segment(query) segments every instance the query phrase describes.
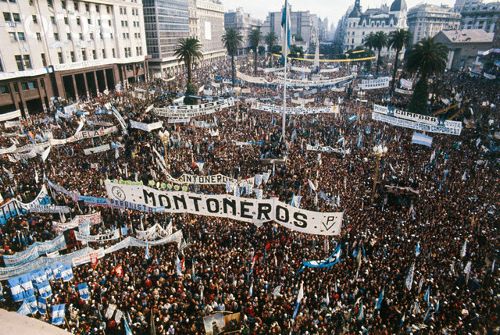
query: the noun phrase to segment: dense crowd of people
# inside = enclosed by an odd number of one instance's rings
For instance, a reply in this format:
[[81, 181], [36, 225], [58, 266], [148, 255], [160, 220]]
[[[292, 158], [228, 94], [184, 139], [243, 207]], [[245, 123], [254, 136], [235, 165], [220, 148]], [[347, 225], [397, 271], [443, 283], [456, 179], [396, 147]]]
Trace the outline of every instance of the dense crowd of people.
[[[0, 148], [71, 137], [85, 117], [84, 130], [98, 129], [98, 124], [118, 125], [119, 132], [53, 147], [47, 160], [19, 158], [12, 154], [0, 155], [0, 193], [5, 202], [14, 198], [26, 203], [33, 200], [47, 180], [87, 196], [106, 197], [105, 179], [133, 180], [156, 186], [167, 182], [164, 170], [158, 165], [156, 151], [164, 158], [169, 174], [175, 178], [185, 173], [195, 175], [224, 175], [241, 181], [269, 171], [269, 180], [260, 186], [264, 198], [277, 198], [286, 204], [300, 196], [300, 208], [321, 212], [344, 212], [341, 236], [320, 236], [297, 233], [270, 221], [261, 226], [222, 218], [185, 214], [151, 213], [89, 205], [49, 189], [53, 203], [71, 208], [70, 215], [28, 213], [8, 219], [0, 228], [1, 252], [7, 256], [24, 250], [36, 241], [47, 241], [56, 237], [53, 221], [69, 220], [76, 215], [101, 212], [102, 224], [91, 226], [91, 235], [103, 234], [117, 228], [126, 228], [126, 235], [158, 225], [183, 231], [182, 248], [173, 243], [145, 248], [132, 247], [111, 253], [95, 262], [73, 267], [73, 281], [51, 280], [52, 295], [47, 302], [47, 314], [33, 316], [51, 323], [50, 305], [66, 304], [64, 328], [75, 334], [125, 334], [125, 322], [134, 334], [205, 334], [204, 318], [217, 312], [240, 313], [238, 328], [242, 334], [470, 334], [493, 334], [499, 331], [497, 294], [499, 286], [497, 265], [498, 201], [498, 83], [467, 76], [463, 73], [446, 73], [434, 86], [434, 102], [439, 109], [458, 102], [468, 123], [460, 136], [433, 134], [432, 148], [411, 144], [413, 131], [371, 120], [372, 103], [405, 107], [411, 97], [403, 95], [388, 96], [387, 89], [359, 92], [355, 81], [343, 92], [321, 89], [314, 94], [307, 90], [290, 90], [292, 96], [315, 99], [308, 106], [324, 106], [325, 102], [339, 104], [340, 113], [287, 116], [285, 141], [281, 132], [281, 115], [252, 109], [255, 99], [269, 97], [277, 104], [281, 103], [277, 88], [242, 85], [251, 92], [238, 96], [235, 106], [194, 119], [212, 125], [209, 129], [192, 123], [170, 123], [147, 108], [171, 105], [184, 82], [156, 80], [78, 101], [79, 116], [55, 119], [57, 103], [48, 115], [33, 116], [16, 128], [0, 128]], [[214, 96], [231, 94], [231, 85], [216, 83], [214, 77], [230, 78], [230, 67], [223, 61], [195, 69], [194, 79], [200, 87], [211, 88]], [[126, 120], [148, 123], [162, 121], [170, 136], [165, 146], [157, 130], [150, 132], [129, 128], [127, 135], [120, 131], [115, 115], [96, 112], [110, 102]], [[330, 268], [300, 270], [303, 261], [326, 259], [339, 244], [342, 260]], [[22, 303], [13, 303], [7, 281], [1, 282], [0, 308], [17, 311]], [[187, 185], [191, 193], [226, 194], [226, 185]], [[118, 149], [85, 155], [84, 149], [112, 142], [122, 144]], [[76, 288], [78, 283], [88, 283], [91, 299], [83, 301]], [[124, 313], [123, 319], [116, 320], [105, 315], [111, 304]], [[378, 163], [372, 150], [375, 145], [387, 146], [387, 152]], [[341, 153], [306, 150], [308, 145], [338, 148]], [[83, 248], [82, 243], [71, 243], [62, 255]], [[95, 250], [119, 241], [89, 243]], [[240, 70], [250, 73], [253, 65], [244, 63]], [[345, 66], [332, 76], [341, 76], [349, 72]], [[296, 300], [302, 285], [304, 293], [299, 305]], [[285, 163], [268, 160], [287, 157]], [[412, 267], [411, 288], [407, 284]]]

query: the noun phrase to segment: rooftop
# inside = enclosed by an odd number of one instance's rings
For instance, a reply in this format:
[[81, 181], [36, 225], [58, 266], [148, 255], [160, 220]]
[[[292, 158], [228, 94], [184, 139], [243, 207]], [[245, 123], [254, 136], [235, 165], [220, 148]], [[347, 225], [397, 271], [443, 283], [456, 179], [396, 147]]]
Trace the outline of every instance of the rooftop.
[[449, 30], [441, 31], [440, 34], [442, 34], [452, 43], [487, 43], [493, 41], [494, 33], [489, 33], [481, 29], [466, 29], [464, 30]]

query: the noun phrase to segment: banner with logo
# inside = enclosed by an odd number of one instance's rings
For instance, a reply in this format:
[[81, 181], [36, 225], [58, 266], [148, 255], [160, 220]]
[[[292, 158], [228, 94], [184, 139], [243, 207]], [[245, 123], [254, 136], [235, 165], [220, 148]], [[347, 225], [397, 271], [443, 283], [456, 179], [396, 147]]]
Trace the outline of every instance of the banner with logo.
[[455, 135], [460, 135], [462, 128], [462, 122], [458, 121], [454, 121], [444, 120], [431, 116], [419, 114], [411, 113], [397, 109], [374, 104], [372, 115], [373, 120], [387, 123], [395, 126], [428, 132]]
[[109, 198], [119, 201], [127, 201], [149, 207], [161, 207], [168, 213], [184, 213], [227, 218], [259, 225], [263, 223], [273, 221], [285, 227], [298, 232], [319, 235], [339, 235], [342, 223], [343, 212], [315, 212], [293, 207], [276, 199], [260, 199], [242, 198], [229, 195], [210, 195], [185, 192], [167, 192], [140, 185], [124, 185], [106, 181], [105, 186]]
[[150, 132], [154, 130], [159, 129], [163, 127], [163, 125], [162, 121], [155, 122], [153, 123], [148, 123], [150, 124], [130, 120], [130, 124], [131, 128], [138, 129], [148, 132]]
[[361, 81], [361, 84], [359, 84], [359, 88], [363, 90], [367, 90], [384, 88], [388, 88], [391, 78], [389, 77], [382, 77], [380, 78], [364, 80]]

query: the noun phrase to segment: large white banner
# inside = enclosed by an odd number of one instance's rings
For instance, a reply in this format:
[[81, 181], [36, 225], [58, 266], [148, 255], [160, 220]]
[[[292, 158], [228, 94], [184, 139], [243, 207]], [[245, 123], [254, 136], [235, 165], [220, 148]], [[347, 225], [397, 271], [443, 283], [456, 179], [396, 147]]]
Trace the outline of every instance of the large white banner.
[[172, 118], [189, 118], [197, 116], [206, 115], [214, 113], [222, 109], [234, 106], [235, 102], [234, 98], [227, 98], [229, 99], [219, 100], [203, 104], [197, 105], [180, 105], [182, 106], [173, 105], [163, 108], [154, 108], [154, 113], [160, 116]]
[[139, 129], [148, 132], [150, 132], [154, 130], [159, 129], [163, 127], [163, 125], [162, 121], [160, 121], [153, 123], [148, 124], [131, 120], [130, 119], [130, 124], [131, 128]]
[[325, 146], [315, 145], [315, 146], [307, 144], [306, 146], [306, 150], [311, 151], [317, 151], [325, 153], [336, 153], [343, 154], [344, 152], [345, 151], [341, 149], [337, 149], [330, 146]]
[[[207, 185], [226, 185], [228, 181], [231, 183], [239, 183], [236, 179], [222, 175], [223, 174], [209, 175], [204, 176], [202, 175], [197, 175], [183, 174], [177, 179], [167, 174], [167, 181], [177, 184], [184, 184]], [[253, 178], [249, 178], [241, 181], [240, 183], [245, 182], [253, 184]]]
[[[334, 109], [331, 107], [286, 107], [286, 114], [291, 115], [317, 114], [334, 113]], [[256, 103], [252, 104], [252, 109], [275, 113], [282, 114], [284, 108], [281, 106], [256, 102]]]
[[458, 121], [441, 120], [435, 117], [426, 115], [412, 113], [396, 109], [389, 108], [385, 106], [374, 104], [372, 116], [373, 120], [385, 122], [397, 126], [417, 130], [435, 133], [458, 135], [460, 135], [462, 128], [462, 122]]
[[342, 223], [343, 212], [332, 212], [324, 213], [310, 211], [293, 207], [280, 201], [276, 198], [270, 199], [255, 199], [235, 197], [230, 195], [210, 195], [185, 192], [167, 192], [140, 185], [124, 185], [106, 181], [106, 190], [109, 198], [117, 201], [128, 202], [155, 208], [159, 207], [169, 213], [186, 213], [217, 217], [222, 217], [257, 224], [273, 221], [289, 229], [299, 232], [318, 235], [339, 235]]
[[111, 148], [110, 144], [105, 144], [103, 145], [102, 145], [95, 147], [84, 149], [84, 155], [90, 155], [92, 154], [104, 152], [110, 150]]
[[89, 225], [93, 225], [98, 224], [102, 222], [101, 213], [99, 212], [85, 215], [78, 215], [74, 217], [71, 221], [63, 223], [59, 222], [52, 222], [52, 226], [53, 230], [57, 233], [61, 233], [67, 230], [75, 228], [84, 223], [88, 223]]
[[66, 248], [65, 240], [63, 235], [61, 235], [50, 241], [40, 242], [36, 242], [31, 245], [25, 250], [21, 252], [18, 252], [13, 255], [4, 255], [3, 257], [5, 266], [15, 266], [23, 264], [32, 261], [42, 255], [54, 252], [55, 251], [61, 250]]
[[[292, 88], [295, 87], [320, 87], [333, 86], [339, 83], [351, 80], [355, 78], [354, 74], [348, 76], [323, 80], [305, 80], [291, 79], [287, 79], [287, 86]], [[281, 79], [267, 80], [266, 78], [260, 77], [256, 77], [245, 74], [238, 71], [236, 76], [243, 81], [255, 84], [264, 84], [283, 85], [285, 80]]]
[[95, 235], [88, 235], [83, 233], [79, 231], [74, 232], [76, 240], [79, 241], [88, 243], [91, 242], [105, 242], [113, 240], [120, 238], [120, 234], [119, 229], [115, 229], [114, 231], [107, 233]]
[[380, 77], [382, 78], [363, 80], [362, 79], [361, 84], [359, 84], [359, 88], [365, 90], [367, 90], [385, 88], [389, 87], [390, 79], [392, 78], [388, 77]]
[[21, 112], [20, 110], [16, 110], [11, 112], [0, 114], [0, 122], [11, 120], [16, 118], [20, 118], [21, 116]]

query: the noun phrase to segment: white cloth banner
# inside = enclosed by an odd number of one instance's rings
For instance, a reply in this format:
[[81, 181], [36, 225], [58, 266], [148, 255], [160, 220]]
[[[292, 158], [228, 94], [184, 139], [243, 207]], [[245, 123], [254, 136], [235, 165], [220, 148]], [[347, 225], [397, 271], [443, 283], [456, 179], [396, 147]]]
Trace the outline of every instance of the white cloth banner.
[[[339, 83], [351, 80], [355, 78], [354, 74], [348, 76], [331, 79], [323, 80], [307, 80], [287, 79], [287, 86], [291, 88], [298, 87], [318, 87], [333, 86]], [[285, 80], [281, 79], [267, 80], [266, 78], [260, 77], [255, 77], [242, 73], [238, 71], [236, 76], [243, 81], [255, 84], [264, 84], [283, 85]]]
[[222, 109], [234, 106], [235, 102], [234, 98], [228, 98], [223, 100], [218, 100], [216, 101], [198, 105], [180, 105], [182, 106], [173, 105], [163, 108], [154, 108], [154, 113], [160, 116], [172, 118], [188, 118], [198, 116], [211, 114]]
[[104, 152], [110, 150], [111, 148], [110, 144], [106, 144], [102, 145], [95, 147], [84, 149], [84, 154], [87, 155]]
[[89, 243], [90, 242], [105, 242], [113, 240], [120, 238], [120, 234], [119, 229], [115, 229], [114, 231], [108, 233], [95, 235], [87, 235], [78, 231], [74, 231], [76, 240]]
[[[286, 107], [286, 115], [301, 115], [312, 114], [329, 113], [333, 113], [334, 111], [332, 107], [313, 107], [309, 108], [305, 107]], [[257, 103], [252, 104], [252, 109], [275, 113], [282, 114], [283, 108], [282, 106], [267, 104]]]
[[365, 90], [367, 90], [385, 88], [389, 87], [390, 79], [392, 78], [388, 77], [380, 77], [382, 78], [363, 80], [362, 79], [361, 84], [359, 84], [359, 88]]
[[306, 150], [311, 151], [317, 151], [325, 153], [336, 153], [343, 154], [344, 152], [345, 151], [341, 149], [337, 149], [330, 146], [325, 146], [315, 145], [315, 146], [307, 144], [306, 146]]
[[136, 237], [141, 240], [155, 240], [159, 238], [164, 238], [170, 236], [172, 233], [172, 224], [169, 224], [166, 229], [162, 227], [157, 223], [152, 227], [148, 229], [143, 231], [141, 230], [136, 230]]
[[66, 206], [46, 205], [33, 205], [28, 208], [25, 208], [29, 211], [33, 213], [59, 213], [66, 214], [70, 213], [70, 207]]
[[0, 155], [13, 153], [16, 152], [17, 147], [16, 146], [14, 143], [13, 145], [7, 148], [0, 148]]
[[148, 132], [150, 132], [154, 130], [159, 129], [163, 127], [163, 122], [161, 121], [156, 122], [148, 124], [146, 123], [138, 122], [131, 120], [130, 119], [130, 124], [131, 128], [139, 129]]
[[396, 109], [389, 109], [388, 107], [374, 104], [372, 115], [373, 120], [385, 122], [397, 126], [411, 129], [424, 131], [428, 132], [445, 134], [460, 135], [462, 128], [462, 122], [458, 121], [441, 120], [435, 117], [426, 115], [412, 113]]
[[7, 267], [20, 265], [32, 261], [36, 259], [42, 255], [65, 249], [66, 247], [65, 239], [63, 235], [61, 235], [50, 241], [40, 242], [36, 242], [31, 245], [24, 251], [15, 253], [14, 255], [4, 255], [3, 257], [5, 266]]
[[16, 110], [11, 112], [0, 114], [0, 122], [11, 120], [16, 118], [20, 118], [21, 116], [21, 112], [20, 110]]
[[255, 199], [235, 197], [230, 195], [210, 195], [185, 192], [167, 192], [140, 185], [124, 185], [106, 181], [105, 186], [109, 198], [119, 201], [124, 201], [155, 208], [159, 207], [168, 213], [186, 213], [217, 217], [223, 217], [256, 224], [272, 221], [276, 222], [292, 230], [308, 234], [325, 235], [339, 235], [342, 223], [343, 212], [321, 213], [295, 208], [285, 203], [281, 202], [276, 198], [270, 199]]
[[75, 228], [84, 223], [89, 223], [87, 224], [93, 225], [98, 224], [102, 222], [101, 213], [99, 212], [85, 215], [78, 215], [69, 222], [64, 223], [56, 222], [52, 222], [52, 226], [53, 230], [57, 233], [61, 233], [67, 230]]
[[411, 90], [413, 87], [413, 82], [410, 80], [406, 80], [408, 79], [401, 78], [400, 80], [401, 88], [402, 88], [406, 90]]

